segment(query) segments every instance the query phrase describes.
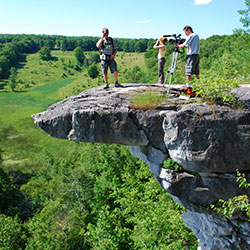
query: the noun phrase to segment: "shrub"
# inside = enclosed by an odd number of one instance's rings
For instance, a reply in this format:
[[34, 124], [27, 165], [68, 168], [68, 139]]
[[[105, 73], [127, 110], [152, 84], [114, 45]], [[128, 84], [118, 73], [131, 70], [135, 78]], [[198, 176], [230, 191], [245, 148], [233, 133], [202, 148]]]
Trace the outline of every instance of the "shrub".
[[99, 75], [99, 71], [96, 65], [97, 64], [92, 64], [88, 69], [88, 73], [89, 77], [93, 78], [92, 79], [97, 77]]
[[0, 231], [0, 249], [9, 250], [19, 250], [24, 249], [26, 241], [27, 235], [26, 237], [25, 231], [19, 218], [16, 215], [14, 218], [6, 216], [2, 214], [0, 214], [0, 226], [1, 224]]
[[231, 104], [235, 102], [235, 95], [231, 90], [237, 87], [238, 87], [238, 83], [236, 81], [232, 80], [227, 80], [223, 79], [216, 77], [218, 78], [203, 78], [201, 79], [201, 83], [193, 83], [192, 85], [198, 96], [201, 96], [204, 100], [209, 101], [211, 101], [217, 103], [226, 103], [224, 102], [231, 103]]

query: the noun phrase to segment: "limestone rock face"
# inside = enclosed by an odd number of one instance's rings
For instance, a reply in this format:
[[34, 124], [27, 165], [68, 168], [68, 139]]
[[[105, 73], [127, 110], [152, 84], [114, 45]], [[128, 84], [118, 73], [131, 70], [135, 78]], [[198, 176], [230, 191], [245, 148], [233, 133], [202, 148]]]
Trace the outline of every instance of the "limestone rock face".
[[[193, 103], [185, 104], [183, 100], [174, 97], [170, 94], [168, 103], [163, 103], [152, 109], [147, 110], [131, 108], [131, 99], [135, 93], [148, 90], [166, 93], [168, 89], [158, 84], [127, 84], [122, 88], [112, 88], [105, 90], [101, 87], [85, 91], [76, 96], [68, 98], [51, 106], [45, 111], [33, 116], [37, 125], [51, 136], [76, 141], [123, 144], [129, 146], [131, 154], [140, 158], [149, 165], [149, 168], [161, 186], [171, 195], [174, 200], [186, 208], [187, 212], [183, 215], [183, 219], [196, 235], [199, 240], [199, 249], [207, 250], [218, 249], [250, 249], [250, 227], [248, 223], [243, 221], [225, 219], [204, 208], [207, 205], [222, 199], [227, 199], [245, 193], [250, 197], [250, 191], [238, 187], [236, 180], [236, 170], [244, 171], [249, 182], [250, 178], [250, 86], [245, 86], [234, 90], [238, 100], [242, 102], [243, 108], [239, 109], [234, 109], [224, 106]], [[163, 168], [163, 163], [167, 158], [171, 158], [179, 164], [181, 169], [176, 171]]]
[[206, 104], [190, 104], [182, 106], [178, 111], [169, 112], [165, 111], [161, 113], [164, 118], [163, 128], [164, 132], [164, 140], [169, 152], [171, 158], [181, 165], [185, 170], [196, 172], [214, 172], [219, 173], [230, 172], [234, 172], [236, 167], [240, 170], [249, 170], [250, 155], [249, 151], [250, 147], [250, 114], [249, 110], [233, 110], [227, 107], [215, 106], [209, 106]]

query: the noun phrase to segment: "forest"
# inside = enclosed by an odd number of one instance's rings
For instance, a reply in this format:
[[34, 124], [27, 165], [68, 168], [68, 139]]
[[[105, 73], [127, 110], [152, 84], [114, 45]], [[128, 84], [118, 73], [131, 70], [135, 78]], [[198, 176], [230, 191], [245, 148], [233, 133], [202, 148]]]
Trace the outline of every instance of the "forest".
[[[95, 45], [99, 37], [71, 37], [50, 35], [0, 34], [0, 191], [0, 250], [72, 250], [93, 249], [104, 250], [149, 249], [156, 250], [197, 249], [197, 238], [185, 225], [181, 216], [186, 210], [177, 204], [159, 185], [145, 163], [131, 155], [127, 146], [71, 142], [49, 137], [34, 124], [31, 115], [43, 111], [51, 104], [87, 89], [103, 85], [98, 51]], [[241, 28], [230, 35], [219, 36], [215, 35], [201, 41], [200, 48], [201, 81], [207, 94], [213, 97], [227, 95], [229, 87], [241, 84], [250, 84], [250, 32]], [[120, 83], [157, 83], [157, 51], [153, 49], [154, 39], [117, 39], [118, 48], [117, 59]], [[171, 83], [176, 84], [185, 84], [185, 77], [179, 64]], [[168, 43], [165, 61], [169, 62], [174, 48]], [[176, 164], [169, 159], [163, 167], [169, 168]], [[186, 56], [184, 50], [181, 55], [184, 62]], [[168, 62], [165, 66], [167, 72]], [[243, 27], [249, 27], [248, 23]]]

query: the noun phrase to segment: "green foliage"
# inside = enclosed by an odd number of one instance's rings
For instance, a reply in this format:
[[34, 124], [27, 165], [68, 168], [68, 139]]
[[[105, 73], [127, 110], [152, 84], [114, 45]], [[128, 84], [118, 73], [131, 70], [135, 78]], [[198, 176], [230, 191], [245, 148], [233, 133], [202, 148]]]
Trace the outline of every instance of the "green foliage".
[[217, 213], [221, 214], [226, 217], [232, 217], [237, 214], [240, 213], [245, 213], [249, 218], [249, 222], [250, 220], [250, 205], [249, 200], [247, 195], [241, 195], [228, 199], [228, 201], [225, 201], [220, 199], [215, 205], [211, 205], [211, 208], [215, 210]]
[[70, 156], [66, 160], [62, 161], [47, 153], [45, 164], [40, 170], [22, 189], [28, 196], [32, 205], [34, 215], [27, 223], [27, 228], [30, 235], [25, 249], [70, 249], [74, 250], [81, 249], [146, 249], [169, 249], [183, 249], [187, 246], [190, 250], [197, 248], [197, 242], [194, 235], [185, 226], [181, 218], [184, 209], [172, 201], [171, 197], [155, 181], [146, 164], [131, 156], [127, 147], [115, 145], [83, 144], [77, 143], [72, 149]]
[[100, 62], [100, 57], [99, 53], [91, 53], [89, 57], [89, 60], [90, 64], [95, 63], [96, 63], [96, 64]]
[[84, 249], [84, 224], [81, 223], [84, 217], [84, 213], [75, 211], [69, 208], [67, 203], [62, 200], [56, 200], [54, 201], [50, 201], [45, 208], [43, 208], [41, 212], [36, 214], [28, 223], [27, 228], [31, 237], [28, 238], [28, 241], [25, 249], [30, 250], [36, 249], [39, 250], [56, 250], [67, 249], [78, 250]]
[[15, 67], [18, 61], [20, 60], [21, 56], [20, 48], [16, 42], [11, 42], [13, 43], [7, 43], [0, 47], [0, 79], [5, 79], [9, 77], [10, 69], [11, 67]]
[[[50, 138], [33, 124], [32, 114], [45, 110], [49, 105], [70, 95], [75, 90], [76, 92], [99, 85], [100, 79], [88, 77], [87, 68], [83, 68], [83, 73], [77, 72], [73, 50], [78, 47], [87, 52], [89, 62], [94, 61], [99, 63], [99, 55], [95, 53], [97, 37], [79, 37], [8, 35], [0, 35], [0, 78], [8, 79], [11, 67], [18, 68], [17, 81], [19, 91], [21, 85], [30, 86], [27, 92], [5, 92], [1, 88], [0, 109], [0, 138], [4, 152], [0, 158], [4, 160], [4, 169], [18, 169], [24, 172], [31, 172], [35, 175], [21, 189], [29, 200], [33, 214], [23, 223], [16, 217], [6, 217], [6, 215], [15, 216], [20, 210], [20, 192], [5, 172], [1, 171], [0, 188], [1, 208], [1, 225], [7, 225], [0, 228], [0, 242], [4, 245], [3, 249], [68, 249], [183, 249], [197, 249], [197, 242], [194, 235], [185, 226], [181, 219], [182, 208], [173, 202], [171, 198], [157, 183], [145, 164], [130, 155], [127, 147], [111, 145], [81, 144]], [[249, 83], [249, 45], [249, 34], [238, 32], [231, 36], [215, 36], [201, 41], [201, 84], [196, 88], [204, 97], [217, 102], [231, 102], [230, 90], [240, 84]], [[157, 50], [149, 50], [144, 54], [140, 53], [152, 47], [153, 41], [146, 39], [117, 39], [119, 50], [141, 52], [117, 54], [117, 62], [119, 66], [119, 79], [127, 83], [146, 82], [157, 82]], [[20, 63], [20, 53], [35, 53], [45, 46], [50, 48], [60, 48], [65, 51], [53, 50], [53, 61], [40, 61], [38, 54], [26, 55], [26, 61]], [[231, 201], [230, 205], [224, 204], [223, 211], [228, 210], [227, 214], [234, 214], [232, 206], [236, 204], [249, 215], [248, 197], [241, 196]], [[156, 94], [146, 92], [139, 97], [143, 106], [149, 98], [150, 103], [165, 101]], [[185, 78], [181, 65], [177, 64], [178, 68], [174, 74], [172, 83], [184, 84]], [[175, 170], [179, 168], [174, 162], [166, 161], [163, 166]], [[167, 46], [166, 63], [167, 68], [172, 53], [171, 46]], [[241, 178], [242, 187], [250, 186]], [[45, 147], [50, 153], [43, 153]], [[68, 77], [74, 73], [74, 79]], [[61, 76], [67, 77], [61, 82]], [[183, 62], [186, 54], [182, 54]], [[1, 82], [1, 87], [6, 83]], [[28, 230], [27, 234], [24, 227]]]
[[23, 198], [20, 192], [16, 187], [16, 186], [11, 183], [11, 180], [7, 173], [4, 172], [2, 168], [0, 168], [0, 213], [3, 213], [7, 215], [14, 215], [18, 213], [20, 209], [19, 209], [18, 205], [19, 203]]
[[154, 67], [154, 70], [157, 70], [157, 56], [158, 50], [154, 49], [148, 49], [147, 52], [144, 53], [144, 57], [145, 63], [148, 69], [152, 69], [150, 68]]
[[74, 54], [78, 63], [81, 65], [84, 64], [85, 60], [86, 60], [85, 56], [81, 47], [78, 47], [74, 49]]
[[39, 55], [41, 59], [46, 61], [51, 60], [51, 52], [49, 48], [47, 47], [42, 47], [39, 52]]
[[127, 71], [126, 76], [127, 82], [134, 83], [142, 83], [147, 82], [145, 75], [145, 74], [141, 69], [139, 66], [136, 66], [134, 67], [130, 70]]
[[0, 167], [3, 160], [2, 156], [3, 150], [1, 148], [0, 146]]
[[250, 23], [250, 0], [245, 0], [245, 4], [247, 8], [243, 10], [239, 10], [238, 12], [242, 17], [241, 16], [240, 20], [245, 28], [249, 27]]
[[97, 78], [98, 74], [99, 76], [99, 71], [96, 64], [92, 64], [88, 67], [88, 71], [87, 71], [90, 78], [91, 76], [92, 80], [93, 78]]
[[245, 174], [244, 173], [240, 173], [237, 169], [237, 182], [239, 182], [239, 187], [242, 187], [246, 189], [250, 187], [250, 183], [247, 183], [247, 181], [245, 177]]
[[181, 167], [173, 160], [169, 158], [168, 159], [164, 161], [164, 166], [163, 166], [164, 168], [177, 171], [181, 169]]
[[201, 83], [193, 83], [192, 85], [198, 96], [201, 96], [204, 100], [209, 101], [211, 101], [215, 103], [229, 103], [233, 104], [235, 101], [235, 94], [230, 91], [238, 86], [238, 82], [231, 80], [226, 80], [222, 78], [210, 78], [206, 77], [208, 78], [201, 78]]
[[[250, 203], [247, 195], [243, 194], [229, 199], [226, 201], [221, 199], [215, 204], [210, 205], [210, 207], [218, 213], [221, 214], [226, 217], [232, 217], [236, 215], [236, 216], [240, 213], [242, 213], [248, 216], [250, 222]], [[244, 173], [241, 174], [237, 169], [237, 180], [239, 183], [239, 187], [248, 188], [250, 187], [250, 183], [247, 183], [247, 181]]]
[[134, 51], [138, 53], [141, 52], [145, 52], [147, 48], [147, 40], [145, 39], [141, 40], [136, 41], [134, 48]]
[[13, 217], [9, 217], [5, 215], [1, 214], [0, 215], [0, 249], [3, 250], [21, 250], [25, 248], [25, 246], [27, 238], [26, 230], [25, 230], [23, 225], [18, 216]]
[[13, 67], [11, 67], [10, 72], [9, 82], [8, 83], [12, 91], [14, 91], [17, 84], [16, 77], [17, 79], [17, 73], [15, 68]]

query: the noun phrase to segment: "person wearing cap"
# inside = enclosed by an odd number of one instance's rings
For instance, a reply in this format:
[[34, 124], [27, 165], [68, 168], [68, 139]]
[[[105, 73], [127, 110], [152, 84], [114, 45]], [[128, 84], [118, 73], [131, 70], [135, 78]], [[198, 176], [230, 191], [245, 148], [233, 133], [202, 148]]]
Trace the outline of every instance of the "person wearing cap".
[[158, 79], [158, 83], [163, 84], [164, 82], [164, 66], [166, 61], [165, 57], [166, 47], [165, 43], [167, 42], [167, 38], [163, 37], [161, 37], [155, 44], [153, 47], [154, 49], [158, 49], [159, 50], [157, 58], [158, 58], [158, 74], [159, 78]]
[[103, 28], [102, 31], [102, 36], [98, 41], [96, 44], [97, 48], [101, 49], [100, 50], [101, 68], [106, 86], [104, 87], [105, 89], [109, 88], [108, 77], [108, 68], [110, 68], [111, 73], [115, 74], [114, 75], [115, 83], [115, 87], [121, 87], [123, 86], [118, 83], [118, 78], [117, 65], [115, 59], [114, 59], [116, 55], [117, 51], [117, 47], [116, 42], [111, 38], [113, 37], [109, 37], [109, 32], [108, 28]]
[[175, 46], [181, 48], [187, 48], [187, 58], [185, 72], [187, 82], [186, 87], [191, 87], [190, 82], [189, 84], [192, 75], [194, 74], [199, 81], [199, 59], [200, 41], [199, 36], [193, 32], [193, 30], [190, 26], [186, 25], [183, 29], [184, 32], [187, 37], [187, 38], [183, 44], [180, 44], [176, 43]]

